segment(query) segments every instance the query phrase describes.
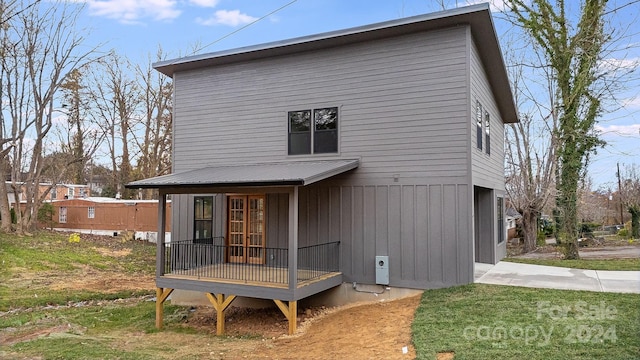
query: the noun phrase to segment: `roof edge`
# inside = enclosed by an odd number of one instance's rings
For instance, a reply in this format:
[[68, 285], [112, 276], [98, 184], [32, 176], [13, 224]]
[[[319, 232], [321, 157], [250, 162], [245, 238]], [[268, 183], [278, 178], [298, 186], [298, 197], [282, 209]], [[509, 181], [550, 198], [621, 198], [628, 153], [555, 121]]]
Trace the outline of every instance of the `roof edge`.
[[490, 7], [488, 3], [482, 3], [462, 7], [397, 19], [390, 20], [354, 27], [298, 37], [280, 40], [224, 50], [202, 54], [177, 58], [156, 62], [152, 64], [153, 68], [162, 73], [168, 76], [173, 76], [176, 67], [189, 63], [194, 63], [209, 60], [216, 58], [224, 58], [244, 54], [284, 48], [297, 45], [319, 42], [336, 38], [342, 38], [364, 33], [372, 32], [406, 25], [429, 22], [435, 20], [450, 18], [482, 11], [490, 11]]

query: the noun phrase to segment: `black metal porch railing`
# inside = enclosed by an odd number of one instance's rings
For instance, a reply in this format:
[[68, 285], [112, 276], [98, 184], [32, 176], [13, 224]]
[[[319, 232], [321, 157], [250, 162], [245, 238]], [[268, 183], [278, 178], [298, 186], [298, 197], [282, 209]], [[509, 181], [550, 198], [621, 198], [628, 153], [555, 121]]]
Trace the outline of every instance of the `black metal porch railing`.
[[302, 281], [311, 280], [322, 276], [328, 273], [339, 271], [339, 241], [327, 243], [314, 245], [298, 248], [298, 271], [297, 278], [298, 282]]
[[[223, 237], [192, 240], [173, 241], [166, 245], [165, 274], [182, 275], [204, 279], [219, 279], [249, 282], [288, 284], [289, 275], [288, 266], [288, 248], [252, 248], [239, 250], [251, 252], [250, 263], [236, 262], [229, 261], [231, 255], [243, 255], [237, 253], [238, 248], [233, 248], [225, 244]], [[314, 279], [330, 272], [339, 271], [339, 242], [334, 242], [298, 248], [298, 265], [297, 282]]]

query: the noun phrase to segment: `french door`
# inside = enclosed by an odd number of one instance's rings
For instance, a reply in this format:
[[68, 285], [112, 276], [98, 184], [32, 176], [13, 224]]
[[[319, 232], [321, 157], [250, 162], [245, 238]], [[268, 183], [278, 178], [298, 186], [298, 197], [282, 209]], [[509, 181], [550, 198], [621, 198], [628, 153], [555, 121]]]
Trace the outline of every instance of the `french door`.
[[264, 195], [228, 195], [228, 244], [229, 249], [228, 258], [228, 262], [259, 264], [263, 264], [265, 255], [265, 213], [264, 209], [265, 205]]

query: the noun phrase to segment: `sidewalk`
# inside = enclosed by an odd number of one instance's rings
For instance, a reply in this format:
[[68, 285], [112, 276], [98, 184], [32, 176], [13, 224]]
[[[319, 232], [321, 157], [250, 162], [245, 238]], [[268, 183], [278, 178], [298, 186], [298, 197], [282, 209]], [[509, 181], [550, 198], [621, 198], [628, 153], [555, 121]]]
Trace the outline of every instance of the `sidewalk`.
[[518, 286], [526, 287], [593, 291], [599, 292], [640, 293], [640, 271], [609, 271], [576, 269], [515, 263], [502, 261], [495, 265], [478, 263], [475, 264], [475, 283]]

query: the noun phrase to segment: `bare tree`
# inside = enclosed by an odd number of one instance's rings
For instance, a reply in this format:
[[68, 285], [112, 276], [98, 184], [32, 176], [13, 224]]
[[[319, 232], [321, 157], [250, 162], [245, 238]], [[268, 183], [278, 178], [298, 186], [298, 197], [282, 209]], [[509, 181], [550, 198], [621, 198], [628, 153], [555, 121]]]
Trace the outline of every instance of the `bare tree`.
[[62, 108], [55, 111], [59, 115], [53, 132], [58, 134], [58, 141], [50, 141], [47, 147], [56, 150], [44, 155], [48, 158], [43, 171], [44, 176], [53, 184], [61, 182], [66, 182], [78, 184], [84, 184], [87, 180], [88, 171], [87, 167], [90, 160], [95, 154], [104, 139], [104, 131], [99, 125], [101, 121], [90, 99], [91, 93], [84, 74], [93, 64], [89, 63], [79, 68], [74, 69], [70, 72], [61, 86], [62, 98]]
[[620, 190], [622, 202], [631, 216], [631, 234], [633, 238], [640, 238], [640, 169], [636, 164], [633, 164], [625, 166], [624, 171], [621, 176], [624, 180], [621, 181], [621, 186]]
[[[138, 161], [136, 169], [136, 176], [140, 178], [147, 178], [167, 174], [171, 171], [172, 105], [172, 94], [173, 88], [170, 79], [153, 69], [150, 60], [146, 66], [138, 66], [136, 70], [142, 91], [142, 103], [143, 111], [142, 115], [143, 129], [142, 136], [135, 137], [139, 152]], [[163, 60], [164, 56], [162, 49], [158, 49], [156, 56], [156, 61]], [[150, 200], [154, 195], [151, 190], [145, 190], [143, 197]]]
[[131, 181], [132, 173], [131, 155], [129, 147], [134, 134], [140, 124], [139, 111], [141, 95], [140, 88], [135, 79], [133, 67], [128, 60], [113, 53], [99, 61], [99, 66], [94, 69], [93, 76], [93, 91], [92, 100], [102, 120], [101, 126], [106, 135], [106, 141], [109, 151], [109, 156], [113, 173], [113, 178], [110, 185], [119, 192], [124, 199], [133, 197], [131, 190], [125, 189], [123, 185]]
[[[3, 23], [1, 76], [2, 80], [2, 93], [8, 118], [2, 118], [3, 129], [0, 153], [9, 163], [11, 168], [0, 167], [0, 176], [11, 179], [11, 185], [16, 196], [22, 192], [25, 202], [24, 211], [16, 211], [17, 222], [15, 231], [21, 234], [27, 232], [33, 224], [43, 197], [39, 193], [39, 185], [42, 175], [44, 142], [53, 125], [52, 118], [54, 97], [59, 90], [68, 72], [77, 67], [93, 53], [92, 49], [88, 51], [79, 49], [85, 40], [75, 28], [76, 20], [82, 8], [66, 2], [40, 3], [27, 5], [20, 1], [22, 11]], [[7, 202], [6, 198], [0, 199], [2, 214], [2, 230], [10, 230], [10, 217], [6, 216]]]
[[[537, 237], [539, 220], [543, 210], [555, 194], [554, 178], [556, 159], [555, 151], [557, 140], [554, 135], [557, 124], [557, 113], [553, 111], [554, 106], [545, 106], [540, 95], [546, 93], [549, 99], [546, 103], [551, 104], [555, 103], [553, 91], [549, 91], [552, 86], [552, 82], [545, 72], [547, 68], [540, 65], [540, 58], [534, 57], [525, 62], [516, 49], [512, 42], [508, 49], [511, 64], [510, 71], [511, 78], [514, 89], [516, 102], [521, 110], [520, 121], [505, 128], [506, 148], [506, 189], [511, 203], [522, 216], [524, 251], [529, 252], [535, 249]], [[546, 86], [531, 87], [530, 81], [527, 77], [531, 75], [532, 71], [542, 72], [540, 78], [547, 79]]]
[[557, 160], [556, 168], [556, 220], [559, 232], [556, 240], [565, 248], [565, 258], [574, 259], [579, 257], [577, 244], [578, 232], [577, 198], [579, 181], [584, 177], [589, 158], [599, 146], [603, 145], [594, 127], [603, 109], [603, 103], [612, 98], [623, 75], [617, 66], [611, 72], [602, 66], [609, 47], [615, 42], [612, 31], [605, 28], [605, 20], [616, 11], [606, 9], [607, 0], [582, 0], [578, 9], [574, 9], [575, 13], [568, 14], [564, 0], [534, 0], [530, 1], [516, 0], [507, 0], [512, 21], [520, 26], [536, 46], [532, 49], [544, 58], [553, 82], [552, 92], [557, 100], [553, 109], [558, 119], [558, 124], [553, 133], [557, 140], [555, 151]]

